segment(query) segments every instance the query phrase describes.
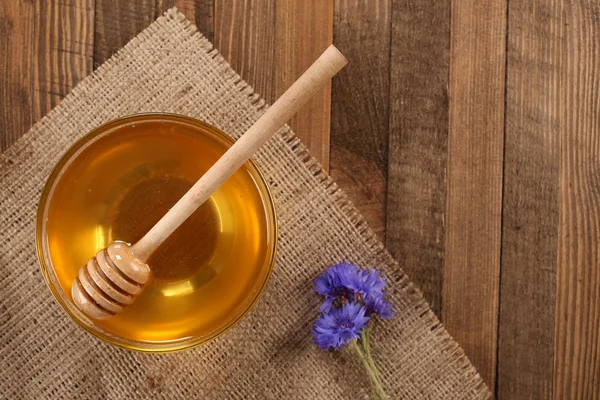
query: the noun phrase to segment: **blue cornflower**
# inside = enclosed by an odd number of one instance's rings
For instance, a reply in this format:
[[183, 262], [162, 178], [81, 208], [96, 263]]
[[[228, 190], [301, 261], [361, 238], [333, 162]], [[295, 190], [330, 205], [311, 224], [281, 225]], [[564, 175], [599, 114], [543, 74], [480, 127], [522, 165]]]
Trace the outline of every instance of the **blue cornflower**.
[[326, 270], [318, 277], [314, 280], [314, 290], [325, 297], [325, 301], [321, 307], [320, 312], [327, 312], [336, 300], [340, 300], [342, 304], [354, 297], [354, 293], [343, 283], [352, 280], [352, 277], [357, 275], [359, 271], [358, 267], [355, 265], [347, 263], [341, 263], [331, 267]]
[[[369, 376], [373, 390], [381, 399], [389, 399], [383, 387], [376, 367], [369, 350], [369, 331], [366, 326], [373, 315], [377, 315], [385, 319], [392, 318], [395, 314], [392, 310], [392, 306], [385, 298], [386, 279], [373, 269], [363, 271], [355, 265], [347, 263], [340, 263], [329, 268], [316, 278], [314, 284], [315, 291], [326, 298], [321, 308], [321, 314], [312, 329], [315, 344], [323, 350], [332, 349], [336, 350], [347, 345], [362, 359]], [[363, 348], [359, 344], [359, 340]]]
[[340, 263], [329, 268], [321, 275], [315, 279], [315, 291], [326, 297], [320, 309], [321, 312], [327, 312], [333, 307], [338, 307], [349, 302], [356, 302], [362, 304], [366, 307], [366, 315], [378, 314], [382, 318], [390, 318], [394, 316], [391, 310], [393, 306], [384, 299], [387, 280], [378, 272], [373, 269], [367, 270], [361, 270], [355, 265], [347, 263]]
[[392, 310], [392, 305], [387, 301], [386, 301], [382, 295], [368, 295], [364, 297], [363, 302], [366, 309], [366, 315], [370, 316], [376, 314], [383, 319], [388, 319], [392, 318], [396, 315]]
[[366, 309], [361, 305], [357, 303], [346, 303], [340, 308], [332, 308], [329, 312], [322, 314], [313, 328], [312, 333], [314, 337], [314, 341], [321, 349], [326, 350], [330, 348], [337, 349], [347, 344], [352, 340], [358, 339], [362, 333], [363, 328], [368, 324], [369, 317], [365, 315]]
[[386, 284], [386, 280], [381, 275], [381, 274], [373, 269], [367, 270], [361, 270], [357, 268], [355, 274], [347, 274], [340, 277], [341, 284], [354, 294], [356, 300], [359, 300], [364, 297], [369, 295], [374, 296], [383, 296]]

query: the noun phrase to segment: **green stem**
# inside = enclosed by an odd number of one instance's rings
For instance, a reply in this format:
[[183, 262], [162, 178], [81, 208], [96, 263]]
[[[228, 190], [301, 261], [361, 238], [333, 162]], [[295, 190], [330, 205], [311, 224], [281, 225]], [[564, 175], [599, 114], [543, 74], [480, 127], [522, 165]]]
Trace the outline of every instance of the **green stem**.
[[376, 366], [375, 365], [373, 357], [371, 356], [370, 347], [370, 329], [366, 328], [361, 338], [365, 352], [366, 358], [374, 372], [379, 382], [381, 382], [381, 377], [379, 372]]
[[373, 387], [376, 394], [379, 399], [384, 400], [389, 399], [383, 388], [376, 369], [375, 369], [373, 364], [372, 359], [365, 357], [365, 355], [356, 341], [350, 342], [350, 346], [356, 353], [364, 365]]

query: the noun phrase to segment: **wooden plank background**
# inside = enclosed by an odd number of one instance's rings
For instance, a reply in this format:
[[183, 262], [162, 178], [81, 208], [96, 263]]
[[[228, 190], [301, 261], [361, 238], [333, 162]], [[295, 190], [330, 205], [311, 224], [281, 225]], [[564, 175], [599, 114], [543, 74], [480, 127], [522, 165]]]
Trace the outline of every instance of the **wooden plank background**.
[[460, 343], [498, 399], [600, 399], [600, 34], [600, 3], [596, 0], [421, 0], [142, 0], [0, 0], [0, 152], [6, 149], [60, 101], [79, 82], [170, 7], [177, 6], [208, 37], [238, 71], [266, 100], [273, 101], [331, 41], [337, 45], [351, 62], [291, 123], [315, 156], [352, 199], [389, 250], [422, 289], [433, 310]]
[[483, 2], [476, 0], [453, 0], [451, 15], [448, 157], [444, 277], [442, 301], [442, 320], [448, 330], [477, 363], [478, 370], [486, 382], [495, 382], [496, 367], [500, 264], [502, 185], [504, 133], [505, 40], [506, 36], [506, 0], [490, 0]]

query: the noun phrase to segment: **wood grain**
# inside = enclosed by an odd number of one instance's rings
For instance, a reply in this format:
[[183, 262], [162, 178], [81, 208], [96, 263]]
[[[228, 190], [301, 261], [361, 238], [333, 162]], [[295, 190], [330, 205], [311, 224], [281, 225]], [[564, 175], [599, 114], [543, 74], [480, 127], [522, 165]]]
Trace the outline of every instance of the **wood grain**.
[[450, 334], [459, 342], [489, 387], [495, 387], [499, 290], [504, 128], [506, 14], [507, 0], [497, 0], [486, 2], [453, 0], [452, 5], [450, 75], [450, 109], [448, 148], [447, 208], [442, 320]]
[[390, 106], [386, 246], [410, 277], [420, 287], [436, 315], [441, 316], [445, 226], [447, 138], [448, 132], [448, 90], [450, 35], [450, 1], [427, 0], [419, 2], [395, 1], [392, 7]]
[[[332, 0], [288, 0], [276, 2], [275, 37], [275, 79], [274, 84], [275, 94], [278, 98], [312, 63], [332, 42], [333, 30], [333, 18], [334, 6]], [[314, 156], [327, 171], [329, 167], [329, 159], [331, 92], [330, 84], [312, 98], [308, 104], [288, 123]]]
[[214, 35], [214, 14], [215, 0], [176, 0], [175, 5], [178, 9], [181, 12], [192, 22], [197, 26], [199, 30], [208, 40], [213, 41]]
[[[307, 2], [294, 1], [278, 2], [274, 0], [230, 0], [215, 3], [215, 45], [236, 71], [264, 98], [269, 102], [273, 102], [326, 48], [332, 41], [332, 25], [333, 3], [314, 0]], [[329, 163], [330, 88], [327, 88], [299, 112], [291, 124], [315, 157], [327, 168]]]
[[214, 23], [214, 42], [215, 46], [238, 74], [247, 82], [267, 101], [271, 103], [275, 100], [274, 87], [275, 15], [275, 0], [229, 0], [215, 2]]
[[589, 0], [581, 0], [558, 5], [552, 12], [561, 19], [554, 29], [564, 34], [563, 40], [557, 42], [553, 55], [562, 67], [559, 84], [552, 88], [561, 99], [556, 103], [560, 133], [560, 199], [556, 309], [554, 373], [554, 399], [600, 399], [600, 261], [598, 250], [600, 243], [600, 76], [600, 2]]
[[35, 15], [34, 17], [35, 4], [24, 1], [1, 1], [0, 6], [0, 73], [0, 103], [2, 107], [0, 121], [0, 152], [5, 150], [29, 129], [33, 121], [32, 110], [32, 74], [34, 58], [34, 51], [33, 44]]
[[95, 6], [95, 29], [94, 52], [94, 69], [103, 63], [158, 17], [168, 9], [175, 5], [175, 0], [139, 0], [135, 1], [123, 0], [97, 0]]
[[73, 0], [66, 2], [51, 2], [40, 0], [35, 3], [35, 26], [34, 53], [36, 54], [33, 67], [33, 91], [32, 96], [33, 120], [38, 121], [60, 102], [73, 88], [80, 81], [92, 72], [93, 66], [94, 10], [94, 0]]
[[214, 0], [139, 0], [135, 1], [123, 0], [97, 0], [95, 10], [94, 68], [96, 68], [109, 58], [155, 20], [172, 7], [177, 6], [187, 18], [194, 22], [205, 36], [212, 40], [213, 34], [213, 22]]
[[2, 116], [0, 120], [0, 151], [5, 150], [58, 103], [77, 83], [91, 72], [92, 66], [93, 32], [93, 0], [73, 0], [61, 2], [38, 1], [17, 1], [0, 3], [0, 54], [3, 54], [0, 75], [0, 97], [2, 101]]
[[391, 0], [379, 0], [372, 2], [365, 2], [358, 0], [337, 0], [335, 4], [333, 42], [349, 60], [349, 65], [332, 80], [330, 151], [330, 175], [349, 197], [381, 240], [385, 240], [386, 213], [387, 163], [389, 116], [390, 66], [390, 36]]
[[560, 133], [558, 124], [560, 101], [558, 89], [560, 83], [562, 65], [557, 57], [562, 51], [561, 5], [557, 2], [513, 0], [509, 2], [508, 22], [505, 151], [500, 301], [497, 398], [502, 399], [552, 399], [554, 344], [556, 271], [558, 234]]

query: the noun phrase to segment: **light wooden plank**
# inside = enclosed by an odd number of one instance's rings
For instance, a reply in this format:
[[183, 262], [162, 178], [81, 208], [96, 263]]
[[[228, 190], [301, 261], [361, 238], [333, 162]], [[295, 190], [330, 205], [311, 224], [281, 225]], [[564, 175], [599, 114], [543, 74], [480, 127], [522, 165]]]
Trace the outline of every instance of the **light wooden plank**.
[[23, 1], [1, 1], [0, 6], [0, 65], [0, 102], [1, 106], [0, 123], [0, 152], [4, 151], [29, 129], [33, 121], [32, 110], [32, 68], [35, 58], [33, 43], [35, 16], [35, 4]]
[[555, 104], [560, 132], [560, 202], [558, 263], [556, 307], [554, 375], [554, 399], [600, 399], [600, 258], [598, 252], [600, 245], [600, 165], [600, 3], [592, 0], [580, 0], [567, 3], [560, 3], [551, 11], [561, 20], [554, 28], [561, 39], [553, 50], [553, 59], [559, 62], [561, 69], [559, 84], [553, 87], [554, 95], [561, 99]]
[[[275, 24], [276, 28], [275, 57], [275, 95], [279, 96], [297, 79], [332, 42], [334, 2], [330, 0], [289, 0], [277, 2]], [[329, 165], [330, 118], [331, 110], [331, 86], [327, 85], [308, 102], [289, 123], [292, 128], [324, 168], [328, 171]]]
[[228, 1], [215, 1], [214, 22], [215, 27], [214, 36], [214, 43], [217, 48], [238, 74], [247, 82], [268, 102], [274, 101], [274, 78], [275, 70], [274, 66], [275, 26], [275, 0], [228, 0]]
[[[291, 1], [287, 2], [276, 2], [272, 0], [230, 0], [215, 3], [214, 17], [215, 21], [215, 45], [236, 71], [267, 101], [272, 102], [312, 63], [331, 42], [332, 28], [333, 3], [314, 0], [310, 2]], [[290, 124], [296, 131], [318, 160], [328, 168], [330, 111], [330, 88], [317, 95]]]
[[371, 2], [365, 2], [358, 0], [336, 0], [335, 5], [333, 39], [334, 43], [348, 59], [350, 63], [332, 80], [330, 163], [330, 175], [349, 197], [371, 227], [381, 240], [385, 240], [386, 213], [387, 164], [390, 76], [390, 36], [391, 0], [378, 0]]
[[446, 171], [448, 128], [448, 87], [450, 47], [450, 1], [427, 0], [418, 2], [395, 1], [392, 6], [390, 109], [386, 245], [405, 271], [423, 292], [437, 316], [441, 316], [444, 251], [446, 188]]
[[447, 204], [442, 320], [450, 334], [459, 342], [489, 387], [495, 387], [499, 291], [504, 129], [506, 15], [507, 0], [495, 0], [486, 2], [452, 0], [450, 76], [450, 89], [448, 153]]
[[560, 99], [557, 89], [561, 79], [561, 65], [557, 57], [561, 52], [561, 15], [559, 2], [516, 0], [509, 2], [507, 57], [506, 115], [503, 217], [500, 300], [497, 398], [502, 399], [552, 399], [555, 313], [555, 302], [558, 233], [560, 132], [558, 123]]

